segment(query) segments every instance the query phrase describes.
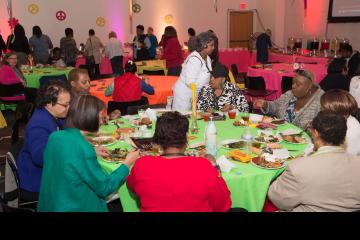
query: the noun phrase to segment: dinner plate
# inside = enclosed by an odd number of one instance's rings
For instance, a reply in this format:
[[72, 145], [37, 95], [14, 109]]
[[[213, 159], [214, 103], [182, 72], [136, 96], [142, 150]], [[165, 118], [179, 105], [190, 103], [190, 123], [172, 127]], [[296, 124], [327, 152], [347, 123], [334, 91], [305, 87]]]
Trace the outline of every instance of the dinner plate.
[[[114, 137], [110, 136], [99, 136], [101, 137], [97, 137], [89, 138], [89, 139], [92, 144], [96, 146], [103, 146], [105, 147], [110, 146], [116, 143], [117, 140]], [[111, 141], [110, 142], [102, 144], [98, 144], [98, 141], [105, 141], [107, 140]]]
[[246, 145], [242, 147], [240, 148], [233, 148], [227, 147], [225, 146], [233, 143], [242, 142], [244, 142], [246, 144], [246, 142], [239, 139], [227, 139], [229, 140], [225, 140], [220, 143], [219, 146], [223, 148], [230, 149], [242, 149], [246, 147]]
[[251, 160], [251, 164], [255, 166], [256, 167], [263, 169], [270, 170], [276, 170], [281, 169], [287, 166], [287, 162], [285, 160], [282, 164], [281, 167], [275, 168], [269, 168], [261, 166], [253, 162], [253, 160]]
[[125, 159], [120, 160], [122, 161], [117, 161], [111, 160], [101, 157], [98, 158], [105, 162], [110, 163], [120, 164], [123, 163]]

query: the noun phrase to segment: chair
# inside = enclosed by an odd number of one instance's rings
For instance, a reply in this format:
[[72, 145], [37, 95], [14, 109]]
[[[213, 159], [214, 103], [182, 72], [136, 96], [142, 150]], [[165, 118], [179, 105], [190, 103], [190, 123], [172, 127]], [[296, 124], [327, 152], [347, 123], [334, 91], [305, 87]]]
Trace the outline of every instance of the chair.
[[67, 78], [65, 74], [60, 75], [47, 76], [43, 76], [39, 79], [40, 87], [42, 87], [44, 85], [48, 82], [52, 80], [58, 80], [66, 82], [64, 83], [68, 83], [68, 82]]
[[37, 206], [37, 201], [28, 202], [24, 201], [21, 199], [20, 188], [19, 177], [18, 177], [16, 160], [11, 152], [6, 153], [5, 178], [5, 186], [4, 201], [8, 207], [19, 208], [23, 207], [31, 209], [35, 211]]
[[282, 93], [283, 94], [292, 89], [292, 85], [293, 77], [283, 76], [282, 79], [281, 83]]
[[239, 73], [238, 68], [236, 64], [232, 64], [231, 66], [231, 70], [236, 80], [239, 76]]
[[143, 70], [143, 74], [146, 75], [153, 75], [164, 76], [165, 74], [164, 70], [153, 70], [155, 71], [151, 70]]
[[237, 86], [241, 89], [245, 89], [244, 82], [238, 71], [237, 65], [236, 64], [232, 64], [231, 67], [231, 71], [229, 71], [229, 76], [230, 82]]
[[128, 115], [128, 107], [131, 106], [140, 106], [147, 105], [148, 103], [148, 99], [143, 97], [142, 99], [138, 101], [126, 102], [119, 102], [109, 101], [108, 104], [108, 114], [109, 114], [115, 110], [120, 110], [121, 113], [124, 117], [124, 115]]
[[265, 98], [277, 92], [276, 90], [266, 90], [266, 85], [265, 81], [263, 77], [247, 77], [246, 86], [246, 94], [250, 96], [250, 97], [261, 98]]
[[162, 109], [166, 108], [166, 105], [164, 104], [157, 104], [153, 105], [149, 105], [135, 106], [129, 106], [128, 109], [128, 114], [131, 115], [137, 115], [139, 110], [145, 110], [149, 108], [152, 109]]

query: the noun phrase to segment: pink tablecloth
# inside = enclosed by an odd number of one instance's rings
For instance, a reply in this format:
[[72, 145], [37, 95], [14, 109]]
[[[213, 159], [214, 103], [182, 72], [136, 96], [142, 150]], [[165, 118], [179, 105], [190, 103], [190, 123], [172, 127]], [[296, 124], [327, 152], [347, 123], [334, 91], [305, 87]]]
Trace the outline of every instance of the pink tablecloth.
[[[109, 58], [105, 57], [103, 57], [100, 64], [100, 74], [105, 75], [114, 73], [113, 72], [112, 67]], [[86, 62], [85, 57], [78, 57], [76, 63], [76, 68], [77, 68], [81, 65], [86, 65]], [[131, 56], [133, 55], [125, 54], [123, 58], [123, 64], [125, 67], [126, 62], [133, 57]]]
[[[266, 89], [277, 90], [276, 99], [280, 97], [282, 93], [281, 90], [281, 81], [283, 76], [290, 76], [290, 77], [294, 76], [294, 72], [293, 68], [291, 64], [273, 64], [272, 69], [257, 69], [250, 67], [248, 69], [247, 76], [252, 77], [262, 76], [264, 78], [266, 85]], [[305, 64], [304, 69], [310, 71], [315, 75], [315, 79], [316, 83], [320, 83], [323, 78], [327, 75], [327, 69], [325, 65], [321, 64]]]
[[291, 64], [295, 62], [309, 63], [324, 64], [324, 65], [328, 63], [330, 59], [329, 58], [319, 57], [310, 57], [299, 55], [289, 55], [285, 54], [277, 53], [270, 52], [269, 57], [269, 62], [274, 62], [287, 63]]
[[247, 72], [248, 67], [252, 65], [256, 64], [256, 52], [249, 52], [248, 50], [232, 49], [219, 49], [219, 61], [231, 69], [231, 64], [236, 64], [238, 68], [239, 72]]

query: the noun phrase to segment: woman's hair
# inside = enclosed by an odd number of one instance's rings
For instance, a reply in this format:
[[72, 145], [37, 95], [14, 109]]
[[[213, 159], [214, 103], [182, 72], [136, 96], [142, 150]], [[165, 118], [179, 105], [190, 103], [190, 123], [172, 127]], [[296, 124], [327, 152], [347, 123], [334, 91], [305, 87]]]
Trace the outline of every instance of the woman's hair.
[[106, 109], [106, 104], [94, 96], [90, 95], [80, 95], [74, 99], [71, 104], [66, 122], [66, 126], [70, 128], [76, 128], [83, 131], [92, 132], [97, 132], [99, 128], [100, 124], [99, 117], [100, 112]]
[[338, 58], [336, 59], [334, 59], [329, 65], [327, 70], [328, 74], [341, 73], [342, 73], [344, 69], [345, 69], [347, 64], [346, 59]]
[[15, 26], [14, 30], [14, 34], [16, 39], [24, 39], [26, 37], [25, 32], [25, 30], [22, 25], [19, 24]]
[[164, 31], [164, 34], [165, 38], [177, 37], [177, 33], [176, 29], [172, 26], [167, 26]]
[[315, 78], [313, 73], [309, 71], [298, 69], [299, 70], [295, 70], [295, 74], [296, 74], [311, 81], [313, 83], [315, 83]]
[[117, 38], [117, 34], [113, 31], [111, 31], [108, 36], [110, 38]]
[[142, 31], [146, 30], [145, 29], [143, 25], [138, 25], [137, 24], [136, 29], [138, 29]]
[[135, 74], [137, 71], [137, 67], [135, 63], [136, 62], [134, 62], [131, 60], [129, 60], [125, 65], [125, 72], [127, 72]]
[[356, 114], [358, 110], [358, 105], [354, 97], [348, 92], [343, 90], [338, 89], [334, 89], [329, 91], [322, 95], [320, 102], [323, 109], [323, 111], [339, 114], [345, 117]]
[[68, 37], [73, 34], [73, 29], [71, 28], [66, 28], [65, 31], [65, 35]]
[[95, 34], [95, 31], [92, 29], [89, 30], [89, 35], [92, 36], [96, 35]]
[[153, 142], [160, 145], [164, 149], [171, 147], [179, 148], [183, 148], [187, 143], [187, 133], [189, 129], [189, 122], [187, 118], [178, 112], [166, 112], [157, 120], [155, 133], [153, 138]]
[[188, 34], [191, 36], [195, 36], [196, 34], [195, 30], [193, 28], [189, 28], [188, 30]]
[[54, 105], [57, 103], [58, 99], [60, 93], [66, 92], [70, 93], [70, 86], [66, 83], [62, 81], [58, 80], [53, 80], [49, 81], [40, 88], [38, 93], [37, 100], [37, 105], [40, 107], [44, 107], [48, 104], [50, 104]]
[[38, 38], [40, 38], [42, 35], [42, 31], [40, 27], [38, 26], [34, 26], [32, 30], [33, 31], [33, 35], [37, 37]]
[[86, 69], [74, 68], [76, 69], [72, 69], [69, 73], [68, 78], [69, 83], [70, 83], [74, 81], [78, 81], [79, 80], [79, 76], [82, 74], [84, 74], [88, 75], [88, 71]]
[[316, 116], [312, 122], [312, 128], [316, 130], [320, 135], [320, 138], [325, 142], [334, 146], [339, 146], [344, 143], [346, 135], [347, 129], [347, 124], [346, 119], [342, 116], [338, 114], [322, 111], [324, 112], [321, 112]]
[[215, 34], [209, 31], [205, 32], [203, 32], [198, 35], [196, 39], [196, 50], [197, 52], [201, 52], [203, 49], [207, 48], [207, 46], [211, 41], [215, 41]]

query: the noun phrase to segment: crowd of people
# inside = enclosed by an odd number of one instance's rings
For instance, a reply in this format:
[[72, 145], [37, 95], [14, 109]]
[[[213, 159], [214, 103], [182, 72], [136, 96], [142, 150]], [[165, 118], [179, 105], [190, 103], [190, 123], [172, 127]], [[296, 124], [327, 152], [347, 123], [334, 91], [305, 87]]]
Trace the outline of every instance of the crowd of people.
[[[206, 112], [222, 111], [226, 113], [235, 109], [241, 112], [250, 112], [250, 106], [243, 91], [229, 81], [229, 69], [220, 63], [218, 56], [218, 38], [212, 30], [195, 35], [195, 30], [190, 27], [188, 45], [190, 53], [184, 60], [175, 27], [167, 26], [159, 44], [150, 26], [146, 35], [144, 26], [139, 25], [134, 40], [134, 60], [146, 60], [156, 58], [156, 46], [162, 46], [169, 74], [179, 77], [173, 89], [174, 97], [172, 107], [174, 111], [163, 114], [157, 121], [153, 141], [161, 147], [164, 153], [158, 157], [146, 156], [138, 150], [129, 153], [122, 165], [111, 174], [104, 174], [97, 160], [97, 156], [109, 157], [110, 153], [103, 147], [93, 147], [85, 138], [90, 133], [96, 133], [106, 117], [106, 104], [89, 94], [90, 79], [98, 74], [102, 47], [110, 60], [117, 75], [105, 92], [107, 96], [113, 96], [114, 102], [126, 102], [141, 101], [143, 92], [154, 95], [154, 89], [147, 80], [137, 77], [137, 65], [130, 59], [122, 69], [124, 51], [121, 42], [114, 32], [109, 33], [109, 42], [105, 46], [91, 28], [85, 47], [85, 54], [92, 70], [74, 69], [69, 73], [68, 84], [61, 81], [51, 81], [41, 87], [37, 94], [36, 108], [26, 128], [24, 142], [17, 160], [21, 194], [24, 201], [38, 201], [37, 211], [108, 211], [105, 198], [125, 183], [139, 198], [141, 211], [231, 211], [231, 194], [215, 163], [214, 156], [191, 157], [185, 156], [188, 140], [189, 120], [178, 112], [192, 110], [192, 96], [191, 85], [195, 84], [198, 95], [197, 108]], [[310, 156], [293, 160], [282, 175], [271, 184], [268, 195], [273, 204], [282, 211], [351, 211], [360, 210], [360, 182], [356, 175], [360, 168], [360, 148], [356, 142], [360, 135], [359, 111], [360, 67], [359, 55], [346, 45], [342, 50], [343, 58], [333, 60], [328, 69], [329, 74], [318, 86], [312, 73], [305, 70], [296, 70], [291, 89], [275, 101], [257, 100], [253, 104], [265, 114], [277, 117], [308, 131], [315, 146], [315, 153]], [[67, 66], [75, 66], [78, 51], [72, 28], [67, 28], [58, 48], [54, 49], [52, 57], [48, 50], [54, 48], [50, 38], [44, 34], [38, 26], [33, 27], [33, 35], [28, 42], [21, 25], [17, 25], [14, 42], [9, 35], [9, 49], [22, 54], [7, 53], [0, 68], [0, 77], [8, 82], [0, 82], [4, 85], [14, 84], [16, 97], [23, 101], [26, 97], [26, 82], [18, 65], [32, 52], [36, 62], [42, 63], [63, 61]], [[269, 43], [269, 31], [260, 42], [267, 50]]]

